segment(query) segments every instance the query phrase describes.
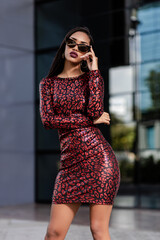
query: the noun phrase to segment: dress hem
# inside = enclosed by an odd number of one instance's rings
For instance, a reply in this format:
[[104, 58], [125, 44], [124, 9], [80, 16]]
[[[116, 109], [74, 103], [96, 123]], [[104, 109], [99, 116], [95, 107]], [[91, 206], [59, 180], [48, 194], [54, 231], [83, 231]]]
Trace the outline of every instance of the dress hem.
[[52, 205], [54, 202], [54, 204], [58, 204], [73, 203], [87, 203], [92, 204], [107, 205], [114, 205], [114, 202], [102, 202], [88, 201], [64, 201], [62, 202], [52, 201]]

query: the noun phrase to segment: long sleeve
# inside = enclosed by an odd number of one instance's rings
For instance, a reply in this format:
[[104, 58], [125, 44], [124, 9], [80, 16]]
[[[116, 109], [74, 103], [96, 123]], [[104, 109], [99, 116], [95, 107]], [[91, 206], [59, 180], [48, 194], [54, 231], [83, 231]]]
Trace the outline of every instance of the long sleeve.
[[91, 118], [89, 119], [94, 120], [98, 118], [103, 114], [104, 110], [104, 81], [99, 69], [95, 70], [90, 70], [89, 73], [89, 97], [87, 109], [87, 115]]
[[73, 113], [69, 116], [61, 115], [56, 115], [53, 106], [53, 101], [51, 93], [51, 82], [49, 78], [43, 78], [40, 83], [39, 86], [40, 104], [39, 108], [41, 120], [44, 127], [44, 128], [49, 129], [74, 129], [80, 127], [86, 126], [93, 125], [93, 121], [92, 121], [86, 116], [79, 113]]

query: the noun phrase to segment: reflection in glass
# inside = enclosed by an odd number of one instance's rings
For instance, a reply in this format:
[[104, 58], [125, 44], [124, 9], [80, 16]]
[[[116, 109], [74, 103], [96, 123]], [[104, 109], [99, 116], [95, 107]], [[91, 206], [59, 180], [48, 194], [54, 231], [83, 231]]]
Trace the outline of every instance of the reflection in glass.
[[160, 64], [158, 68], [158, 69], [155, 70], [155, 69], [150, 70], [149, 74], [145, 79], [146, 84], [148, 87], [150, 91], [152, 102], [152, 106], [153, 104], [154, 108], [160, 109], [160, 100], [159, 102], [160, 98]]
[[114, 123], [112, 124], [111, 128], [112, 146], [116, 154], [118, 159], [121, 172], [121, 183], [125, 182], [132, 183], [134, 180], [134, 171], [135, 155], [134, 151], [135, 141], [135, 123], [126, 124], [122, 123], [122, 121], [117, 119], [113, 114], [111, 114], [111, 118]]
[[156, 154], [158, 153], [154, 152], [152, 153], [148, 151], [148, 154], [144, 154], [149, 156], [141, 156], [140, 160], [141, 182], [142, 183], [148, 183], [153, 184], [158, 183], [156, 184], [160, 183], [160, 157], [156, 159]]
[[59, 163], [60, 155], [58, 154], [38, 154], [37, 157], [37, 179], [38, 183], [37, 190], [37, 196], [40, 202], [41, 201], [46, 201], [50, 202], [52, 198], [53, 189], [55, 180], [59, 169]]
[[64, 37], [64, 33], [68, 27], [72, 28], [72, 25], [76, 25], [78, 22], [77, 12], [78, 8], [76, 8], [76, 6], [75, 1], [71, 0], [72, 1], [66, 1], [62, 0], [60, 1], [53, 1], [47, 2], [44, 4], [38, 4], [36, 9], [37, 11], [37, 42], [37, 49], [50, 48], [55, 48], [59, 46]]
[[141, 112], [141, 119], [151, 119], [151, 115], [153, 119], [154, 118], [158, 117], [159, 119], [160, 111], [160, 67], [160, 63], [158, 62], [159, 63], [142, 64], [141, 69], [141, 74], [139, 77], [139, 82], [141, 86], [141, 89], [145, 89], [143, 91], [139, 91], [139, 92], [136, 96], [139, 100], [139, 106], [138, 106]]
[[109, 104], [110, 113], [113, 114], [114, 114], [114, 119], [116, 116], [116, 118], [125, 122], [128, 122], [133, 120], [133, 96], [130, 94], [122, 94], [124, 95], [112, 96], [110, 97]]
[[[150, 89], [148, 84], [147, 81], [148, 78], [152, 78], [152, 79], [154, 78], [155, 80], [158, 79], [158, 75], [160, 72], [160, 62], [152, 62], [150, 63], [142, 64], [139, 72], [139, 76], [138, 80], [139, 80], [138, 86], [138, 90], [141, 91], [149, 91]], [[156, 75], [152, 76], [152, 72], [156, 73], [154, 74]]]
[[120, 94], [132, 92], [134, 91], [134, 88], [133, 83], [134, 85], [133, 79], [134, 75], [133, 70], [134, 72], [133, 66], [120, 66], [118, 67], [110, 68], [109, 71], [109, 91], [110, 95], [113, 94]]
[[155, 130], [154, 125], [150, 126], [149, 126], [146, 128], [147, 132], [147, 147], [150, 148], [155, 148], [154, 139], [155, 141]]
[[138, 25], [138, 30], [140, 33], [144, 33], [144, 32], [160, 30], [160, 2], [158, 1], [159, 2], [154, 2], [146, 4], [138, 9], [138, 18], [142, 24]]
[[37, 121], [36, 125], [37, 135], [37, 150], [52, 151], [60, 152], [60, 146], [58, 133], [57, 129], [52, 129], [46, 130], [43, 126], [40, 115], [39, 108], [39, 104], [36, 104], [36, 117]]
[[37, 77], [39, 80], [43, 77], [45, 77], [48, 73], [50, 69], [50, 67], [55, 55], [55, 51], [50, 51], [49, 53], [47, 52], [48, 53], [38, 54], [36, 55], [37, 59], [37, 67], [38, 71], [37, 73]]
[[157, 33], [149, 33], [145, 35], [141, 35], [140, 40], [141, 40], [140, 44], [141, 48], [141, 60], [142, 62], [147, 61], [152, 61], [159, 60], [160, 58], [160, 46], [159, 42], [160, 36], [160, 32], [155, 32]]

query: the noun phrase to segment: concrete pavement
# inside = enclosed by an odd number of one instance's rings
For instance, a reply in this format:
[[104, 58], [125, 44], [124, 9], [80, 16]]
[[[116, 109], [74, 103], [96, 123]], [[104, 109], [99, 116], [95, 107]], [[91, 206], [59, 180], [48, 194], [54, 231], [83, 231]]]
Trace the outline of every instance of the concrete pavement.
[[[44, 238], [48, 222], [34, 221], [25, 220], [9, 219], [0, 219], [0, 240], [44, 240]], [[112, 227], [110, 227], [110, 231], [111, 239], [114, 240], [159, 240], [160, 238], [160, 232], [146, 231], [142, 231], [138, 230], [138, 231], [126, 229], [116, 229]], [[68, 240], [93, 240], [90, 230], [89, 226], [83, 226], [75, 224], [71, 224], [69, 230], [65, 239]]]
[[[44, 240], [44, 238], [49, 221], [50, 210], [51, 204], [39, 204], [31, 203], [29, 204], [24, 204], [12, 206], [6, 206], [0, 207], [0, 240]], [[113, 208], [111, 215], [110, 224], [110, 229], [109, 227], [111, 238], [113, 240], [160, 240], [160, 210], [138, 209], [123, 209]], [[72, 222], [66, 237], [65, 240], [93, 240], [90, 230], [89, 215], [89, 206], [81, 206]]]

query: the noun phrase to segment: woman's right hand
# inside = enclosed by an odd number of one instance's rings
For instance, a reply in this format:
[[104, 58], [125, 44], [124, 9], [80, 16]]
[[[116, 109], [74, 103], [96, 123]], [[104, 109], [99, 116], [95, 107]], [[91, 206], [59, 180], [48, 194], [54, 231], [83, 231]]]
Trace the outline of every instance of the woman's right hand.
[[110, 123], [110, 117], [109, 113], [105, 112], [103, 112], [103, 114], [98, 118], [93, 121], [93, 124], [98, 124], [103, 123], [109, 125]]

